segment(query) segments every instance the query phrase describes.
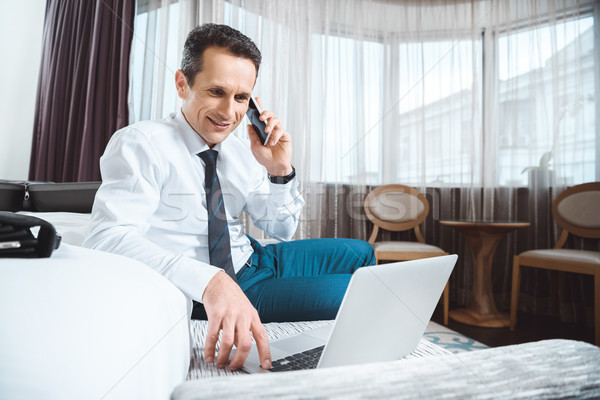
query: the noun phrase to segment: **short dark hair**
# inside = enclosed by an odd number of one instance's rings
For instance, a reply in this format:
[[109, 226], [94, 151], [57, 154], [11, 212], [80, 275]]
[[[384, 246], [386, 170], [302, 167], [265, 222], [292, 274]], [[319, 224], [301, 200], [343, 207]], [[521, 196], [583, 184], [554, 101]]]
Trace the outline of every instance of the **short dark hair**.
[[187, 80], [189, 87], [193, 86], [194, 80], [197, 74], [202, 70], [203, 56], [205, 50], [209, 47], [218, 47], [226, 49], [236, 56], [246, 58], [253, 62], [255, 66], [257, 76], [261, 60], [261, 53], [252, 40], [237, 30], [226, 25], [208, 23], [195, 27], [188, 35], [184, 45], [181, 68]]

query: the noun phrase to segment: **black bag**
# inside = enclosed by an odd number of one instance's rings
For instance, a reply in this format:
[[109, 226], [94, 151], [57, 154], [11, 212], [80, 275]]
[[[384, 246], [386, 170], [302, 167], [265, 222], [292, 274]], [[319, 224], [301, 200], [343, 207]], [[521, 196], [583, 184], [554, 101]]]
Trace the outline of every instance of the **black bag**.
[[[8, 212], [0, 211], [0, 257], [25, 258], [45, 258], [50, 257], [53, 251], [59, 247], [61, 238], [57, 233], [53, 225], [46, 221], [36, 217]], [[39, 231], [36, 238], [31, 231], [31, 228], [39, 226]]]
[[0, 210], [7, 211], [61, 212], [67, 212], [90, 213], [92, 208], [96, 192], [100, 186], [101, 182], [71, 182], [65, 183], [21, 181], [12, 181], [0, 180]]

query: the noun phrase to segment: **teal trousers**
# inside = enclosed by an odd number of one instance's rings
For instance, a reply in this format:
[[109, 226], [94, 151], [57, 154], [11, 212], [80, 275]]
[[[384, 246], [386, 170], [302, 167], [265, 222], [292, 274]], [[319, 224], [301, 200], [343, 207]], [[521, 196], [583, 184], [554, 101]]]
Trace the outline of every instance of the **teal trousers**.
[[[273, 322], [323, 320], [334, 320], [353, 272], [360, 267], [375, 264], [374, 250], [369, 243], [354, 239], [313, 239], [284, 242], [263, 246], [249, 236], [254, 252], [246, 265], [237, 274], [237, 282], [258, 312], [262, 322]], [[192, 319], [205, 319], [206, 315], [201, 304], [195, 303]]]

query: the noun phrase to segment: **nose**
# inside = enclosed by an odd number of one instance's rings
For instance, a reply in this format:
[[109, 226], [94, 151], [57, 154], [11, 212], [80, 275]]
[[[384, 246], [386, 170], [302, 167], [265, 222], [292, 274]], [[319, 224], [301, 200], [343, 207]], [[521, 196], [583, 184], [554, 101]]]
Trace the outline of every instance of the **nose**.
[[232, 97], [223, 97], [220, 102], [219, 104], [218, 111], [221, 115], [224, 120], [231, 121], [231, 117], [235, 115], [235, 99]]

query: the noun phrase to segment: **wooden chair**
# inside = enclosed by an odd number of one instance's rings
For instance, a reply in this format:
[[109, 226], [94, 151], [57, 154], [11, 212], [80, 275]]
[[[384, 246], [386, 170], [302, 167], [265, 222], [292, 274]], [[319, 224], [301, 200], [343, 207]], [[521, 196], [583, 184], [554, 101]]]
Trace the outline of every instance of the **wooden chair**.
[[[380, 186], [369, 193], [366, 197], [364, 203], [364, 208], [367, 216], [374, 224], [372, 233], [368, 241], [373, 245], [377, 264], [383, 260], [403, 261], [440, 256], [448, 254], [438, 247], [426, 244], [418, 226], [425, 220], [429, 212], [429, 204], [425, 196], [418, 190], [408, 186], [396, 184]], [[389, 231], [405, 231], [413, 229], [418, 242], [400, 241], [385, 241], [375, 242], [380, 228]], [[443, 312], [444, 324], [448, 325], [449, 287], [447, 283], [443, 293]]]
[[520, 287], [520, 271], [522, 266], [577, 273], [588, 274], [594, 276], [595, 338], [595, 344], [600, 346], [600, 252], [562, 248], [567, 239], [569, 233], [586, 238], [600, 238], [600, 182], [594, 182], [575, 186], [562, 192], [553, 202], [552, 211], [555, 221], [563, 230], [553, 249], [530, 250], [514, 256], [511, 301], [510, 329], [514, 330], [517, 318], [518, 299]]

